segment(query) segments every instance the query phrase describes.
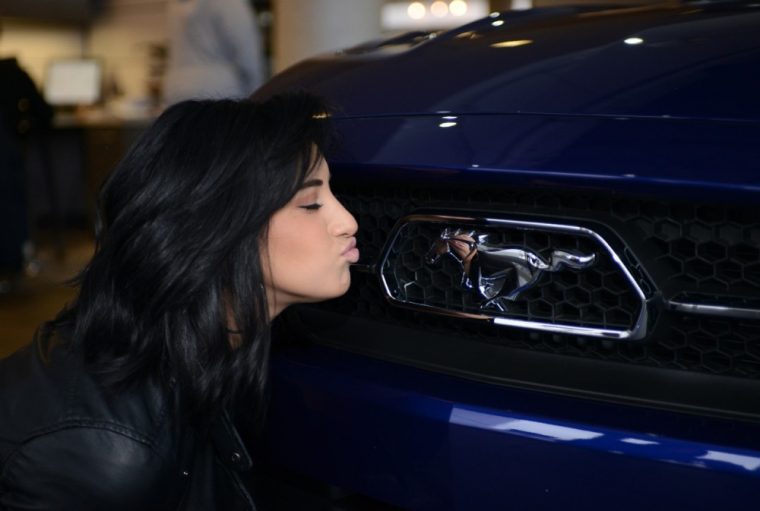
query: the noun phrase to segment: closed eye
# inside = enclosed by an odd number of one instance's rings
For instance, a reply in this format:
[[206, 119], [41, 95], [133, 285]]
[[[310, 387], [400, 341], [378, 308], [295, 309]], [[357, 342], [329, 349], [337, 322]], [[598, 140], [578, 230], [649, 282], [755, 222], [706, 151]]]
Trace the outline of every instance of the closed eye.
[[322, 207], [322, 204], [316, 203], [312, 203], [314, 204], [303, 205], [305, 206], [299, 206], [303, 209], [310, 210], [317, 210]]

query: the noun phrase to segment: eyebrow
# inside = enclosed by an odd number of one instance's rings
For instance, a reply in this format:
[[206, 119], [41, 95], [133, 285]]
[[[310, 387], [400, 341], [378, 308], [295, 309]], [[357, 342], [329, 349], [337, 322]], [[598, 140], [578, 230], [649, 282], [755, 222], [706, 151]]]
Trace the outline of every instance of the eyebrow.
[[312, 180], [305, 181], [301, 187], [301, 189], [304, 189], [310, 187], [318, 187], [323, 185], [323, 181], [320, 179], [310, 179]]
[[[300, 189], [304, 189], [310, 187], [318, 187], [323, 185], [324, 181], [321, 179], [316, 178], [314, 179], [308, 180], [303, 183]], [[328, 178], [329, 182], [332, 178], [332, 174], [330, 174]]]

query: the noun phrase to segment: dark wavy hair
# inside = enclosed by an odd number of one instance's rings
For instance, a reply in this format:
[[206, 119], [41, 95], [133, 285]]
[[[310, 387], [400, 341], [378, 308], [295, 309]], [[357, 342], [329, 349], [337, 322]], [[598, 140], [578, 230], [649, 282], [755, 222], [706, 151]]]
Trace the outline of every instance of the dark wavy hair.
[[185, 101], [168, 108], [139, 138], [100, 189], [95, 255], [75, 281], [80, 287], [76, 300], [49, 326], [68, 325], [72, 332], [67, 343], [83, 352], [89, 369], [108, 387], [118, 387], [147, 378], [178, 384], [185, 414], [193, 418], [212, 414], [230, 405], [242, 393], [261, 400], [267, 382], [270, 345], [270, 331], [261, 257], [270, 217], [293, 197], [323, 154], [332, 134], [324, 115], [328, 108], [322, 100], [305, 93], [289, 93], [262, 101], [244, 100]]

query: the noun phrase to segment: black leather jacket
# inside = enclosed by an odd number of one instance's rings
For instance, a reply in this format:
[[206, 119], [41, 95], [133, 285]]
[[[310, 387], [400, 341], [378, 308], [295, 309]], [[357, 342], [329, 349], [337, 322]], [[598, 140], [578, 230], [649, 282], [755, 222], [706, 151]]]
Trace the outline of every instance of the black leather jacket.
[[156, 509], [209, 510], [251, 510], [255, 507], [242, 479], [251, 467], [251, 459], [227, 414], [218, 416], [206, 434], [200, 434], [196, 428], [180, 425], [169, 409], [171, 399], [160, 387], [146, 383], [117, 394], [106, 393], [86, 374], [81, 356], [52, 341], [47, 349], [37, 338], [33, 343], [0, 362], [0, 509], [71, 510], [152, 510]]

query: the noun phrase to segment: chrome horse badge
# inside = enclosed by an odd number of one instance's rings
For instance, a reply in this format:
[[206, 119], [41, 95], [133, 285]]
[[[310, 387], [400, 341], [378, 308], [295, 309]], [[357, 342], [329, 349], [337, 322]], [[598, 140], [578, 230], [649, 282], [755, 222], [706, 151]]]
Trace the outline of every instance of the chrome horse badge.
[[488, 241], [488, 235], [480, 234], [473, 230], [452, 229], [446, 228], [433, 243], [426, 255], [426, 263], [436, 264], [442, 256], [450, 256], [458, 262], [462, 271], [461, 285], [466, 289], [475, 290], [484, 301], [481, 305], [480, 309], [495, 309], [501, 312], [508, 312], [508, 302], [515, 302], [520, 295], [537, 284], [545, 272], [557, 272], [567, 268], [582, 270], [589, 268], [594, 264], [596, 257], [594, 253], [586, 255], [567, 250], [553, 250], [548, 261], [538, 254], [522, 247], [490, 245]]

